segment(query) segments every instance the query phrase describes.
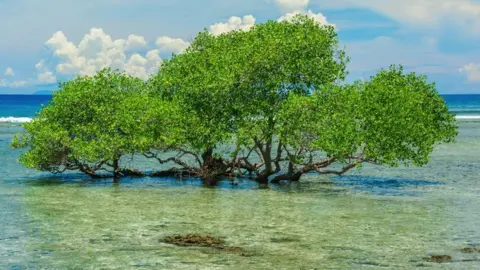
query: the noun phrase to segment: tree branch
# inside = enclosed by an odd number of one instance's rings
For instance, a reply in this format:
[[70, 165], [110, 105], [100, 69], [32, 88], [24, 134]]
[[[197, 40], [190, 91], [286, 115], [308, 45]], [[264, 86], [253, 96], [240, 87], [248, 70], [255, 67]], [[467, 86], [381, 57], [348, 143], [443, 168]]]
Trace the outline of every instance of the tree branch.
[[199, 156], [199, 155], [191, 151], [186, 150], [181, 148], [178, 149], [178, 150], [186, 154], [188, 154], [194, 157], [197, 162], [199, 166], [200, 167], [204, 166], [203, 165]]

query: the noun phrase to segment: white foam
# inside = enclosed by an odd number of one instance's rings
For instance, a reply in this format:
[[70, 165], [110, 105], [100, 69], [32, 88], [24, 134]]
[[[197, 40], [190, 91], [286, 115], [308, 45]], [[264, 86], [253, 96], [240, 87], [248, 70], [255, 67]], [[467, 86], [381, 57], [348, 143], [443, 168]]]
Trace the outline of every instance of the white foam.
[[467, 120], [480, 119], [480, 115], [458, 115], [457, 114], [456, 119], [463, 120]]
[[33, 118], [25, 117], [0, 117], [0, 123], [23, 123], [30, 122], [32, 119]]

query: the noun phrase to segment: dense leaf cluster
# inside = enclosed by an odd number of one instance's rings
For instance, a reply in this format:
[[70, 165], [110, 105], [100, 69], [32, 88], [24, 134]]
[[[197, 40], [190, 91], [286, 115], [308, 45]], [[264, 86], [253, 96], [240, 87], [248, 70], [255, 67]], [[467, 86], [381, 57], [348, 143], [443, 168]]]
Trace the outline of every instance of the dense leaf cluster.
[[429, 155], [438, 143], [453, 141], [457, 134], [455, 119], [448, 111], [444, 101], [438, 94], [433, 83], [428, 82], [425, 76], [405, 72], [400, 65], [381, 70], [368, 81], [345, 83], [348, 58], [339, 44], [334, 27], [320, 25], [312, 19], [298, 15], [292, 21], [270, 22], [256, 25], [248, 31], [233, 31], [216, 37], [203, 30], [185, 52], [165, 61], [157, 74], [145, 82], [106, 68], [92, 77], [80, 77], [62, 84], [50, 104], [42, 109], [36, 119], [25, 125], [26, 133], [15, 138], [11, 145], [30, 148], [21, 158], [21, 163], [27, 167], [53, 172], [75, 169], [96, 177], [99, 171], [109, 171], [117, 177], [121, 176], [120, 158], [127, 155], [141, 155], [156, 159], [162, 164], [172, 164], [174, 168], [156, 175], [167, 175], [174, 172], [197, 176], [212, 184], [219, 177], [225, 175], [241, 177], [248, 176], [262, 182], [299, 179], [303, 174], [314, 171], [323, 174], [341, 174], [364, 163], [394, 166], [402, 164], [421, 166], [427, 163]]

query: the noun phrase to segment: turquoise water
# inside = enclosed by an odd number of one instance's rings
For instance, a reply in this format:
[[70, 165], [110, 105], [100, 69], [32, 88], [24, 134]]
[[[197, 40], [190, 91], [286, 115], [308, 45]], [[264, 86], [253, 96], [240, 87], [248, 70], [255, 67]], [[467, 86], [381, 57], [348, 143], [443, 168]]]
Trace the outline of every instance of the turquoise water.
[[[300, 183], [285, 184], [261, 188], [255, 183], [244, 181], [233, 187], [227, 180], [214, 189], [203, 188], [198, 181], [148, 178], [124, 179], [117, 186], [110, 180], [92, 181], [78, 174], [56, 176], [25, 169], [15, 161], [22, 150], [10, 150], [8, 144], [14, 133], [22, 130], [16, 123], [0, 123], [0, 269], [378, 269], [413, 269], [417, 268], [444, 269], [480, 269], [480, 253], [462, 253], [461, 248], [480, 246], [480, 122], [473, 118], [459, 123], [460, 131], [456, 144], [440, 145], [432, 155], [430, 163], [422, 168], [389, 168], [368, 166], [360, 171], [352, 171], [343, 177], [320, 177], [313, 174], [305, 176]], [[205, 248], [183, 248], [162, 243], [158, 240], [168, 234], [204, 233], [224, 238], [228, 244], [244, 248], [251, 256], [247, 257]], [[454, 261], [440, 264], [424, 261], [424, 257], [433, 255], [450, 255]], [[142, 169], [154, 169], [157, 164], [147, 161], [136, 161]], [[22, 115], [0, 115], [4, 117]]]

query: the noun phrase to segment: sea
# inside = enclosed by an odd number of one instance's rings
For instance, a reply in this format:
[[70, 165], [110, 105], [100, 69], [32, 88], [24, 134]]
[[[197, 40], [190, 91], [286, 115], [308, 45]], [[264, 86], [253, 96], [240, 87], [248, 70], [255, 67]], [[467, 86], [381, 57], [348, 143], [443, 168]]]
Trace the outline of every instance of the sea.
[[[321, 176], [308, 173], [300, 182], [263, 186], [249, 180], [237, 179], [238, 184], [232, 185], [232, 179], [224, 179], [214, 188], [204, 187], [198, 179], [151, 178], [122, 178], [119, 183], [113, 183], [112, 179], [92, 180], [74, 171], [56, 175], [25, 168], [17, 162], [24, 149], [11, 149], [8, 145], [15, 133], [22, 132], [21, 124], [30, 121], [41, 107], [50, 101], [52, 96], [34, 95], [0, 95], [0, 269], [304, 269], [480, 269], [480, 95], [443, 95], [450, 111], [458, 118], [459, 134], [455, 143], [437, 145], [425, 167], [404, 167], [392, 168], [370, 165], [349, 172], [343, 176]], [[190, 233], [209, 235], [223, 239], [230, 248], [188, 247], [171, 245], [161, 241], [167, 236]], [[158, 164], [151, 160], [126, 160], [121, 161], [121, 166], [130, 166], [148, 171], [158, 169]]]
[[[53, 96], [48, 95], [0, 95], [0, 123], [21, 123], [30, 121], [32, 117], [34, 117], [41, 107], [41, 105], [47, 105]], [[480, 119], [480, 95], [445, 95], [443, 96], [451, 112], [455, 113], [457, 115], [457, 119], [469, 120]]]

